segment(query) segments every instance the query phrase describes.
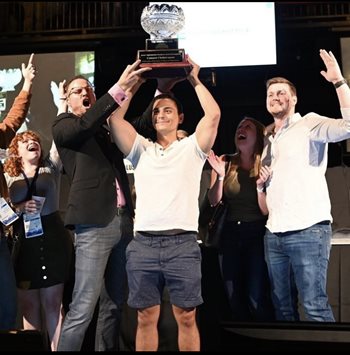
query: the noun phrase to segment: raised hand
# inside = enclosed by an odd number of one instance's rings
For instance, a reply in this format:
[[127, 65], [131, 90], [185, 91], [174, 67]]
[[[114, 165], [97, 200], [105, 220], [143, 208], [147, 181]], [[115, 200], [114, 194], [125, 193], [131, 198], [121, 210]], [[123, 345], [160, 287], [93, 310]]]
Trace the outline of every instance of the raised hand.
[[35, 67], [33, 63], [34, 54], [33, 52], [30, 56], [27, 66], [23, 63], [22, 64], [22, 74], [25, 80], [25, 81], [32, 82], [37, 72]]
[[188, 75], [188, 79], [192, 84], [192, 85], [198, 82], [199, 81], [198, 74], [199, 76], [200, 66], [193, 61], [188, 55], [187, 58], [188, 61], [193, 67], [191, 71]]
[[60, 108], [60, 104], [62, 104], [63, 98], [66, 98], [65, 86], [66, 80], [64, 80], [58, 83], [60, 84], [58, 86], [57, 83], [53, 81], [51, 81], [50, 86], [50, 88], [55, 105], [58, 109]]
[[62, 80], [64, 81], [59, 82], [58, 90], [59, 96], [59, 98], [66, 98], [66, 94], [65, 89], [66, 80]]
[[140, 75], [139, 76], [138, 74], [136, 83], [131, 87], [125, 91], [126, 95], [130, 98], [135, 95], [135, 94], [143, 83], [147, 80]]
[[225, 162], [224, 160], [219, 158], [213, 151], [214, 150], [210, 150], [210, 151], [207, 158], [208, 161], [211, 166], [217, 174], [219, 176], [225, 176]]
[[152, 69], [148, 67], [138, 69], [140, 62], [141, 64], [141, 60], [137, 60], [132, 64], [127, 66], [120, 77], [117, 83], [121, 89], [125, 91], [133, 92], [134, 85], [136, 90], [138, 89], [138, 88], [142, 83], [144, 79], [141, 79], [141, 74]]
[[320, 56], [322, 59], [326, 67], [326, 71], [323, 70], [320, 72], [323, 77], [329, 82], [335, 83], [344, 79], [341, 70], [337, 61], [335, 57], [331, 51], [327, 52], [326, 50], [322, 49], [320, 51]]

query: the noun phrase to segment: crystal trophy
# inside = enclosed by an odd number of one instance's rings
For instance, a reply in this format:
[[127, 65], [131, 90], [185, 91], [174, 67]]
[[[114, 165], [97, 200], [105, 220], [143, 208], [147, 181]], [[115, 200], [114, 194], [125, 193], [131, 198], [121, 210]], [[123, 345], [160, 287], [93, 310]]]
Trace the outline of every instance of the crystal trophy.
[[144, 73], [144, 77], [159, 78], [182, 77], [187, 76], [192, 69], [192, 65], [188, 61], [185, 54], [185, 49], [178, 49], [178, 39], [174, 36], [183, 28], [185, 21], [183, 9], [175, 5], [163, 4], [153, 4], [144, 8], [141, 17], [141, 24], [143, 28], [150, 36], [146, 41], [146, 50], [138, 50], [137, 57], [141, 60], [140, 67], [151, 67], [152, 70]]

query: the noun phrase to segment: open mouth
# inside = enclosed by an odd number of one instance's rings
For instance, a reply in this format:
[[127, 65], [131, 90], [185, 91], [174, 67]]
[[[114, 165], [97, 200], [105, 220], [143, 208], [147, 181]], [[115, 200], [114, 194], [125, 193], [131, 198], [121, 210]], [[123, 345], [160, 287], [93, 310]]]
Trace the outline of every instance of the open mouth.
[[237, 139], [240, 140], [245, 140], [246, 138], [247, 137], [243, 134], [238, 134]]
[[36, 151], [38, 151], [38, 146], [35, 144], [30, 144], [27, 148], [27, 150], [31, 152]]
[[90, 107], [90, 100], [87, 98], [86, 97], [83, 101], [83, 106], [86, 107]]

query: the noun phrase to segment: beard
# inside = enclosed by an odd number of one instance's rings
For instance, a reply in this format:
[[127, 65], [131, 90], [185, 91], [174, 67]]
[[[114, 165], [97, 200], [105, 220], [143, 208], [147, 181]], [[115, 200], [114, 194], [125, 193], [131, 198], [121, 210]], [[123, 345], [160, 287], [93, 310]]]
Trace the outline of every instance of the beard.
[[291, 107], [289, 104], [289, 101], [288, 101], [285, 106], [279, 105], [281, 104], [277, 105], [275, 104], [269, 111], [269, 112], [273, 117], [278, 119], [282, 119], [290, 115]]

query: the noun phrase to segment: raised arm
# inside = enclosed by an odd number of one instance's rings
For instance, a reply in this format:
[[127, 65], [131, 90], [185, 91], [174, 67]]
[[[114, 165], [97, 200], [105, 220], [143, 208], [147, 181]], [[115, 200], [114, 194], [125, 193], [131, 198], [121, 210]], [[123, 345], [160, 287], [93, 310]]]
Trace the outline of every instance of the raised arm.
[[[131, 101], [133, 97], [139, 88], [145, 80], [139, 75], [133, 75], [134, 84], [128, 87], [125, 91], [128, 99], [122, 106], [117, 108], [108, 119], [109, 124], [113, 140], [117, 145], [121, 152], [126, 156], [129, 154], [136, 138], [137, 132], [132, 124], [125, 120], [125, 115], [129, 107]], [[129, 72], [135, 69], [129, 66], [123, 71], [122, 77], [130, 74]]]
[[[65, 87], [66, 80], [62, 80], [64, 81], [59, 82], [58, 89], [58, 106], [57, 115], [58, 115], [67, 111], [67, 106]], [[58, 170], [62, 170], [62, 163], [55, 144], [54, 140], [52, 140], [52, 144], [49, 152], [49, 156], [51, 161], [58, 169]], [[55, 99], [55, 97], [52, 98]], [[54, 97], [54, 92], [53, 95]]]
[[28, 62], [27, 66], [22, 62], [22, 73], [24, 80], [23, 86], [21, 92], [17, 96], [14, 101], [8, 113], [0, 124], [0, 130], [2, 133], [0, 136], [0, 148], [7, 148], [10, 143], [16, 132], [21, 126], [25, 120], [29, 109], [31, 97], [31, 91], [33, 82], [36, 75], [36, 71], [33, 62], [34, 54], [31, 54]]
[[217, 103], [209, 91], [199, 79], [198, 76], [200, 68], [198, 65], [189, 58], [188, 57], [189, 62], [193, 65], [193, 69], [188, 76], [188, 79], [194, 88], [198, 98], [201, 106], [204, 112], [204, 115], [198, 124], [196, 128], [196, 137], [200, 147], [204, 153], [209, 153], [215, 141], [218, 127], [220, 119], [221, 113], [220, 109]]
[[59, 82], [58, 90], [58, 94], [59, 98], [57, 115], [58, 115], [67, 111], [68, 104], [67, 103], [67, 95], [65, 91], [65, 86], [66, 80], [62, 80], [64, 81]]
[[61, 171], [63, 166], [59, 155], [55, 144], [54, 140], [52, 140], [52, 144], [49, 153], [49, 157], [53, 165], [57, 167], [58, 170]]
[[22, 64], [22, 73], [24, 80], [22, 90], [26, 91], [31, 94], [32, 84], [36, 74], [36, 69], [33, 63], [34, 55], [34, 53], [32, 53], [29, 58], [27, 66], [23, 63]]
[[335, 86], [339, 102], [341, 108], [350, 108], [350, 89], [348, 85], [346, 85], [346, 81], [343, 76], [338, 63], [335, 57], [331, 51], [327, 52], [326, 50], [322, 49], [320, 51], [320, 55], [326, 67], [326, 71], [322, 70], [320, 73], [327, 81], [331, 82]]
[[[143, 72], [151, 68], [138, 68], [140, 61], [138, 60], [126, 68], [115, 84], [109, 89], [107, 93], [102, 96], [96, 101], [93, 90], [89, 93], [91, 104], [88, 110], [79, 105], [74, 110], [68, 101], [68, 108], [70, 112], [60, 114], [54, 122], [52, 126], [52, 133], [58, 148], [62, 146], [73, 148], [77, 147], [96, 133], [107, 120], [114, 111], [128, 102], [127, 91], [132, 89], [139, 79]], [[72, 82], [67, 86], [70, 90]]]

